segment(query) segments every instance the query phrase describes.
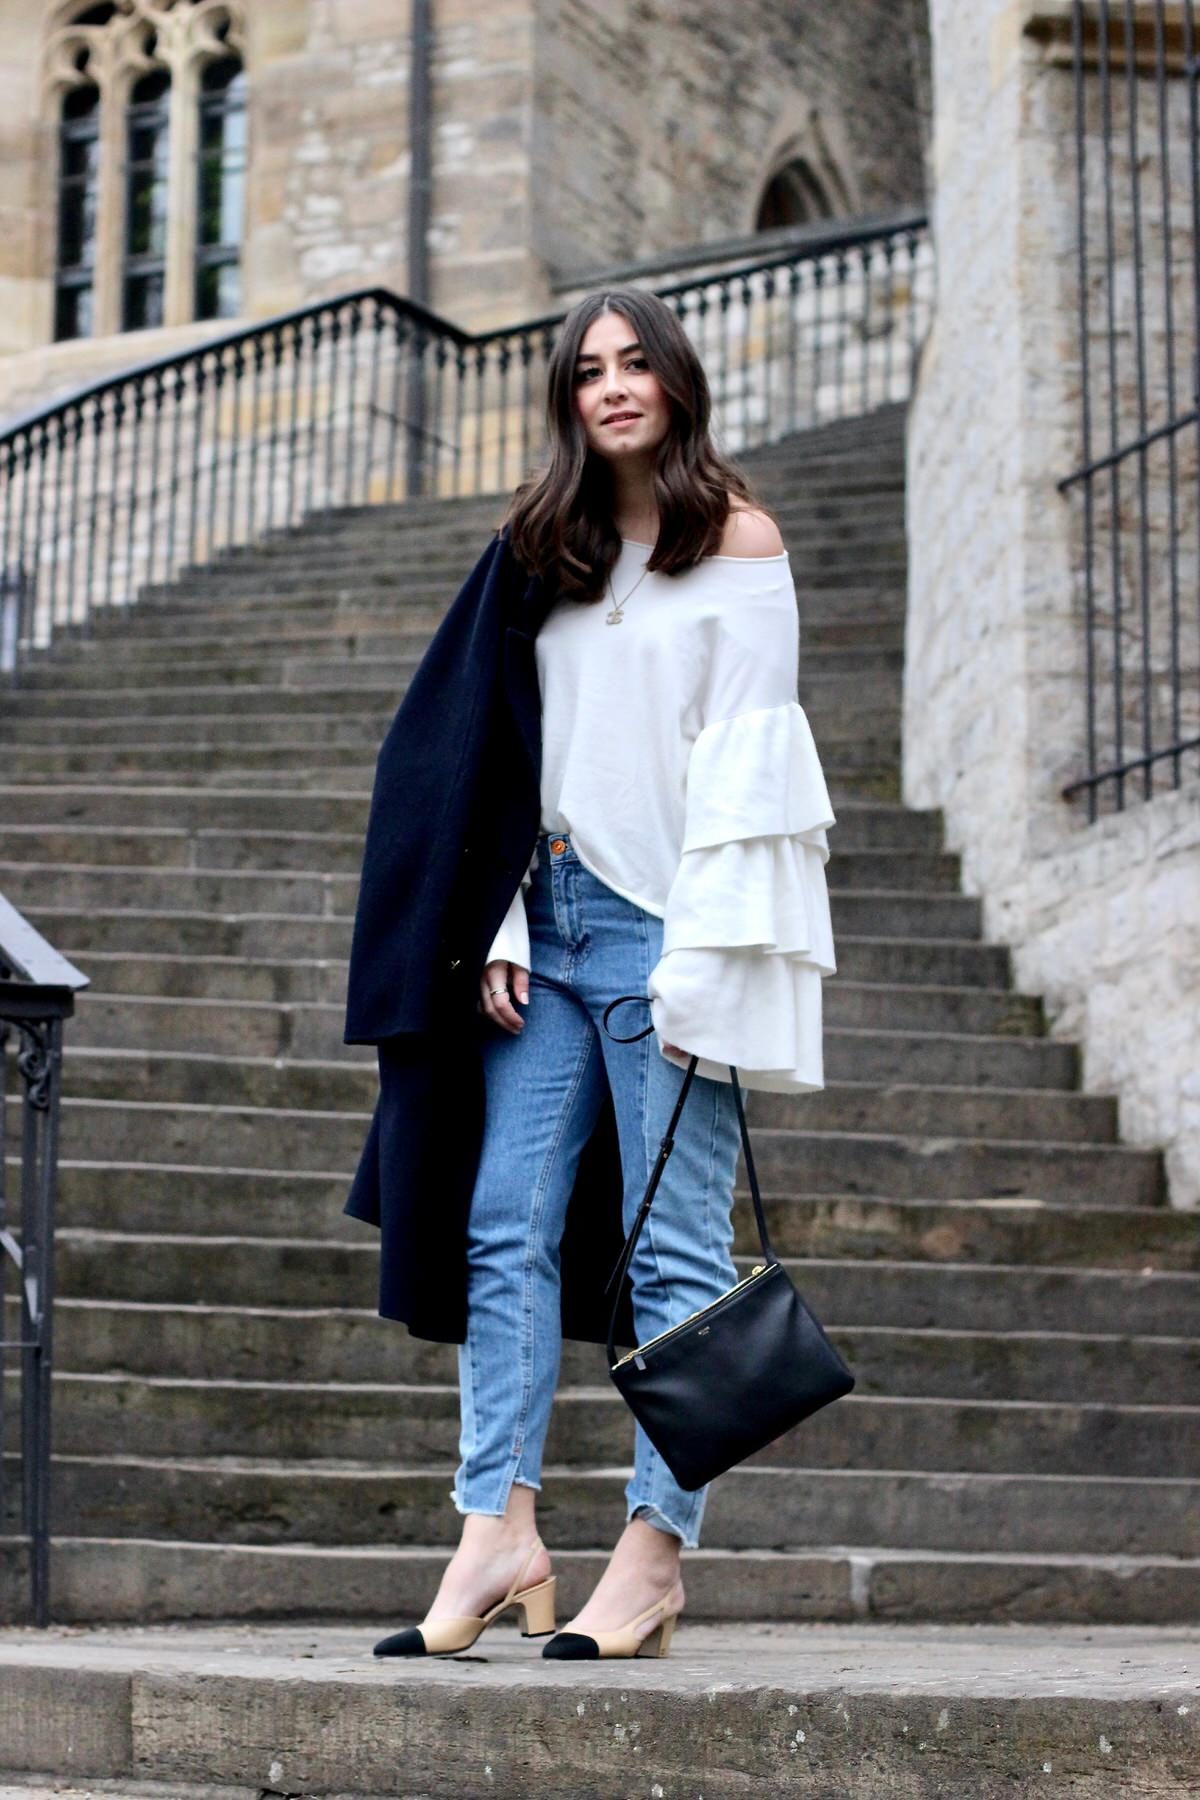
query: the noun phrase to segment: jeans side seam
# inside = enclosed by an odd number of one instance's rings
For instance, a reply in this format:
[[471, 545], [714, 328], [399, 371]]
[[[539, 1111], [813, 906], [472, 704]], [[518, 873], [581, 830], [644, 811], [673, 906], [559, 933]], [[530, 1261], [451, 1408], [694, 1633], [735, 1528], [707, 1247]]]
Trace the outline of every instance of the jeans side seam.
[[522, 1281], [523, 1332], [522, 1336], [523, 1366], [522, 1400], [517, 1415], [516, 1436], [521, 1449], [515, 1451], [514, 1474], [524, 1453], [529, 1408], [532, 1396], [532, 1376], [534, 1357], [534, 1310], [532, 1290], [532, 1273], [550, 1173], [564, 1136], [593, 1046], [588, 1034], [591, 1022], [586, 1020], [581, 1049], [563, 1104], [559, 1112], [554, 1136], [545, 1156], [540, 1177], [535, 1187], [530, 1214]]

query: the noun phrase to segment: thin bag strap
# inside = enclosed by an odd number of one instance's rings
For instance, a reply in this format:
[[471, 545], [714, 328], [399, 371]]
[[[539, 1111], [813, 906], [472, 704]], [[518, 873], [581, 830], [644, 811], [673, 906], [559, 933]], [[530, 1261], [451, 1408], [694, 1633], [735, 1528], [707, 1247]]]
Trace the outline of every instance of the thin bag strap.
[[[666, 1162], [674, 1146], [674, 1132], [695, 1074], [698, 1058], [693, 1054], [659, 1149], [658, 1155], [635, 1219], [605, 1290], [615, 1289], [613, 1307], [609, 1325], [607, 1345], [610, 1367], [615, 1359], [615, 1330], [622, 1285], [648, 1214]], [[768, 1264], [777, 1261], [768, 1233], [735, 1065], [728, 1065], [730, 1073], [747, 1173], [760, 1243]], [[609, 1014], [621, 1004], [632, 1001], [648, 1004], [646, 995], [620, 996], [606, 1007], [603, 1017], [604, 1030], [617, 1042], [636, 1042], [654, 1030], [653, 1023], [629, 1037], [620, 1037], [608, 1029]]]

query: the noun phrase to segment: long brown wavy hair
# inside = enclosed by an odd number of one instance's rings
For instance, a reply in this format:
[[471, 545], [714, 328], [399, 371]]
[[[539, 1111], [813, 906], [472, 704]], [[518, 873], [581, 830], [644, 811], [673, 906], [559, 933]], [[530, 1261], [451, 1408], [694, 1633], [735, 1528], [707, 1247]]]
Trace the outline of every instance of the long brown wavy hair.
[[630, 286], [592, 292], [576, 303], [562, 323], [548, 363], [546, 414], [548, 462], [517, 486], [498, 529], [508, 525], [512, 551], [522, 566], [553, 584], [560, 596], [587, 601], [599, 600], [622, 545], [613, 517], [613, 493], [609, 464], [591, 450], [575, 401], [575, 367], [584, 335], [596, 318], [610, 311], [626, 317], [669, 401], [670, 425], [657, 451], [652, 478], [660, 528], [647, 567], [668, 574], [679, 573], [719, 550], [734, 497], [755, 508], [763, 505], [740, 470], [714, 446], [710, 435], [711, 395], [702, 363], [673, 309], [655, 294]]

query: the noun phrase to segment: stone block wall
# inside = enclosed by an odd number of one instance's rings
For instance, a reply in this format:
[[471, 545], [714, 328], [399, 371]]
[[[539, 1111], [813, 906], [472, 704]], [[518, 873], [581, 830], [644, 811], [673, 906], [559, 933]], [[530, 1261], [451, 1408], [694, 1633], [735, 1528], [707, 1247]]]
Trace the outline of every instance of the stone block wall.
[[807, 0], [803, 6], [780, 7], [771, 0], [708, 0], [702, 5], [651, 5], [642, 0], [539, 0], [534, 92], [535, 248], [555, 275], [752, 230], [765, 182], [789, 157], [802, 156], [823, 182], [841, 215], [920, 203], [925, 189], [922, 159], [927, 53], [924, 0]]
[[[1060, 793], [1083, 769], [1086, 756], [1086, 658], [1080, 501], [1060, 495], [1055, 484], [1081, 461], [1071, 76], [1029, 31], [1034, 6], [1013, 0], [933, 0], [934, 172], [938, 299], [911, 412], [908, 455], [910, 567], [904, 714], [904, 797], [910, 804], [944, 808], [949, 846], [961, 852], [966, 886], [983, 898], [986, 934], [1011, 945], [1019, 985], [1044, 994], [1053, 1033], [1083, 1040], [1085, 1087], [1119, 1095], [1121, 1133], [1131, 1142], [1164, 1146], [1173, 1204], [1200, 1204], [1200, 1085], [1193, 1039], [1200, 1010], [1200, 784], [1194, 751], [1185, 761], [1186, 785], [1144, 801], [1128, 783], [1126, 808], [1088, 824], [1085, 805]], [[1135, 480], [1125, 479], [1120, 551], [1128, 566], [1137, 518]], [[1130, 405], [1130, 338], [1121, 331], [1120, 408]], [[1151, 555], [1156, 606], [1162, 615], [1162, 539]], [[1180, 565], [1194, 615], [1195, 571], [1186, 550]], [[1127, 651], [1137, 669], [1137, 621], [1127, 619]], [[1128, 270], [1117, 272], [1126, 322], [1131, 289]], [[1151, 469], [1152, 513], [1162, 502], [1158, 464]], [[1155, 279], [1154, 258], [1146, 259], [1148, 295]]]

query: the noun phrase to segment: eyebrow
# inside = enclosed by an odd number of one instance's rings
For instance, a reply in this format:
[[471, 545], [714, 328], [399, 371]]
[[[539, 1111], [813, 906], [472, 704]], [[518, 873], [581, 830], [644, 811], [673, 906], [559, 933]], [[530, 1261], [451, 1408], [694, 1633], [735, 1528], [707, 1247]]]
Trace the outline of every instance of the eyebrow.
[[[641, 343], [635, 342], [622, 347], [616, 354], [625, 355], [633, 351], [642, 349]], [[580, 352], [576, 359], [577, 362], [599, 360], [598, 353], [590, 353]]]

